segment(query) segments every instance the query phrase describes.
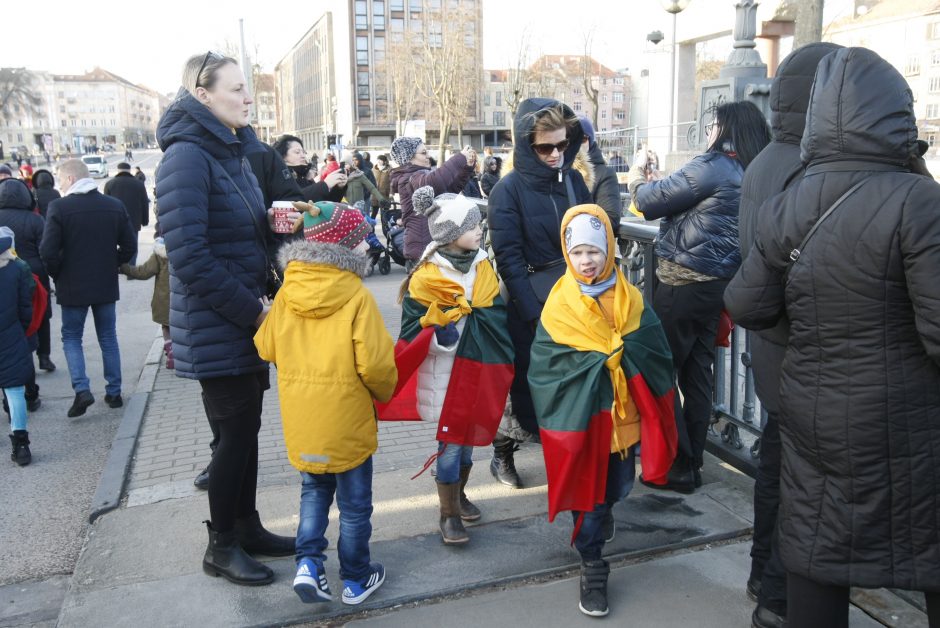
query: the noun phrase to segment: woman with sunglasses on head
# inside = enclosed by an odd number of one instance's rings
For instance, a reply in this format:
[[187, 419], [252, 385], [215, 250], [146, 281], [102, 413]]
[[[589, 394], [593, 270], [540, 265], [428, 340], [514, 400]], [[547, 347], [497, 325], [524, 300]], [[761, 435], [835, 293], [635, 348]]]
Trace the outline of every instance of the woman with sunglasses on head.
[[157, 177], [157, 200], [171, 271], [170, 323], [177, 375], [199, 380], [208, 419], [217, 427], [220, 436], [209, 479], [209, 543], [202, 562], [205, 572], [244, 585], [263, 585], [273, 581], [273, 571], [250, 555], [285, 556], [294, 554], [294, 538], [271, 534], [262, 526], [255, 504], [258, 456], [258, 437], [264, 390], [269, 389], [268, 366], [257, 354], [252, 338], [271, 307], [263, 297], [266, 283], [267, 247], [273, 245], [263, 194], [244, 155], [258, 149], [259, 142], [248, 122], [252, 101], [244, 75], [234, 59], [211, 52], [190, 57], [183, 70], [183, 87], [158, 124], [157, 137], [164, 155]]
[[749, 101], [720, 104], [714, 111], [713, 121], [707, 126], [708, 140], [706, 152], [696, 157], [665, 179], [646, 181], [647, 152], [641, 152], [630, 171], [628, 183], [635, 206], [648, 220], [661, 219], [656, 248], [658, 281], [652, 307], [660, 318], [670, 344], [682, 401], [675, 404], [679, 436], [679, 452], [665, 484], [651, 486], [690, 494], [701, 485], [701, 468], [712, 404], [714, 346], [723, 304], [722, 299], [725, 288], [741, 264], [738, 237], [738, 213], [741, 183], [745, 168], [770, 141], [769, 125], [760, 110]]
[[583, 140], [583, 131], [578, 119], [569, 107], [553, 99], [533, 98], [521, 102], [513, 123], [514, 147], [512, 157], [512, 171], [502, 176], [489, 193], [488, 224], [498, 272], [508, 290], [507, 315], [509, 332], [515, 348], [515, 378], [510, 392], [512, 415], [505, 417], [495, 441], [491, 472], [498, 481], [514, 488], [521, 488], [522, 484], [515, 468], [513, 454], [517, 442], [539, 434], [527, 378], [530, 351], [542, 308], [555, 281], [563, 275], [566, 268], [560, 236], [562, 218], [569, 207], [593, 201], [581, 175], [573, 166]]

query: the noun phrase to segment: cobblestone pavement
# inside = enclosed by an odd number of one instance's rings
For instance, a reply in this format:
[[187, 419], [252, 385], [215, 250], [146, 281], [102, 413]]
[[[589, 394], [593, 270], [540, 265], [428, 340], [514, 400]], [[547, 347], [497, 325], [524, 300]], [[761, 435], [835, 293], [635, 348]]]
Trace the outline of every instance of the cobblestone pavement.
[[[192, 495], [192, 479], [209, 461], [210, 453], [208, 445], [211, 435], [200, 397], [200, 386], [196, 381], [177, 377], [174, 372], [161, 368], [157, 377], [139, 437], [128, 486], [128, 493], [144, 496], [136, 498], [138, 503], [153, 501], [168, 496], [161, 485], [170, 485], [174, 496]], [[436, 425], [432, 423], [382, 422], [379, 426], [379, 448], [374, 458], [374, 469], [376, 473], [409, 467], [419, 469], [426, 458], [434, 452]], [[288, 462], [283, 440], [276, 383], [276, 371], [272, 369], [272, 388], [265, 397], [259, 441], [259, 487], [275, 486], [296, 483], [297, 472]], [[394, 266], [389, 276], [375, 275], [364, 280], [367, 287], [373, 292], [390, 334], [397, 339], [400, 322], [400, 310], [396, 297], [405, 272], [400, 266]]]

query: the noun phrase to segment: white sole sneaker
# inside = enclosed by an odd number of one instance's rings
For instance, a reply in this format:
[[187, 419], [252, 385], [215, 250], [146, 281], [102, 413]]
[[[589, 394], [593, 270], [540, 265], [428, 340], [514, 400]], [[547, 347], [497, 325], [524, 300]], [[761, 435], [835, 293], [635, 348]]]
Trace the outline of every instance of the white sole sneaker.
[[610, 609], [605, 609], [601, 611], [589, 611], [582, 606], [579, 601], [579, 609], [583, 614], [594, 617], [602, 617], [608, 615]]
[[373, 572], [363, 591], [357, 596], [351, 595], [351, 590], [348, 586], [344, 588], [342, 599], [343, 603], [349, 605], [357, 605], [363, 602], [384, 583], [386, 573], [383, 568], [380, 575], [378, 571]]

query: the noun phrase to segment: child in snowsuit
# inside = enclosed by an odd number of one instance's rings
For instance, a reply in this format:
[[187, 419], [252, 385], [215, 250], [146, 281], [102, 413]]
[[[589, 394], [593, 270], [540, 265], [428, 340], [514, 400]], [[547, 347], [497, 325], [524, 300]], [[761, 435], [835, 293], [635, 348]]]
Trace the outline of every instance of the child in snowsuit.
[[626, 497], [635, 482], [634, 447], [642, 439], [642, 462], [645, 479], [661, 483], [675, 455], [677, 437], [673, 411], [673, 367], [667, 341], [657, 316], [647, 307], [639, 290], [627, 282], [615, 263], [615, 239], [607, 215], [598, 205], [579, 205], [567, 210], [561, 225], [561, 238], [567, 270], [553, 288], [543, 309], [532, 349], [528, 378], [539, 425], [549, 485], [549, 520], [565, 509], [572, 511], [574, 522], [572, 541], [582, 559], [579, 610], [592, 617], [608, 614], [607, 592], [608, 564], [602, 557], [604, 545], [614, 534], [613, 504]]
[[[396, 361], [399, 366], [399, 390], [390, 405], [379, 408], [381, 419], [419, 419], [438, 422], [437, 485], [440, 507], [440, 530], [444, 544], [462, 544], [470, 541], [462, 521], [477, 521], [481, 516], [479, 509], [466, 498], [465, 489], [472, 465], [472, 447], [492, 444], [513, 378], [513, 346], [507, 332], [505, 304], [499, 294], [498, 281], [485, 251], [481, 249], [481, 211], [472, 199], [449, 193], [435, 197], [432, 186], [424, 186], [413, 193], [414, 210], [427, 216], [432, 240], [402, 288], [403, 308], [400, 340], [396, 346]], [[407, 386], [415, 378], [414, 386]]]
[[32, 319], [32, 296], [35, 285], [29, 266], [14, 254], [14, 235], [11, 228], [0, 226], [0, 385], [8, 402], [11, 424], [10, 438], [12, 446], [11, 459], [22, 467], [31, 462], [27, 425], [27, 407], [25, 395], [25, 386], [32, 374], [32, 358], [26, 334]]
[[[132, 279], [145, 280], [155, 277], [154, 289], [151, 302], [152, 320], [161, 326], [164, 342], [165, 364], [167, 369], [174, 369], [174, 362], [169, 323], [169, 266], [163, 236], [155, 238], [152, 253], [144, 264], [135, 266], [124, 264], [119, 267], [120, 272]], [[160, 234], [159, 225], [156, 232]]]
[[260, 356], [276, 365], [283, 427], [289, 462], [302, 473], [302, 485], [299, 523], [296, 538], [297, 569], [292, 587], [304, 603], [332, 600], [324, 567], [329, 508], [335, 495], [340, 514], [339, 573], [344, 582], [342, 603], [359, 605], [384, 582], [385, 570], [379, 562], [370, 562], [372, 498], [372, 456], [377, 447], [377, 428], [373, 400], [387, 401], [391, 396], [397, 381], [393, 345], [375, 301], [361, 280], [366, 268], [364, 237], [370, 230], [361, 213], [344, 205], [327, 202], [294, 204], [303, 213], [304, 239], [287, 242], [279, 251], [279, 260], [284, 269], [284, 282], [254, 340]]

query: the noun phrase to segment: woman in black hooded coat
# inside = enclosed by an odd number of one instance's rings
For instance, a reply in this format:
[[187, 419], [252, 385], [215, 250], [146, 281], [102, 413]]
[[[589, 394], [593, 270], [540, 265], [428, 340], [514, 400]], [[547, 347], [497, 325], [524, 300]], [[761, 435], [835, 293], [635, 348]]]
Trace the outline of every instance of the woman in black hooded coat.
[[[931, 625], [940, 625], [940, 332], [940, 188], [923, 166], [911, 91], [898, 71], [867, 48], [846, 48], [824, 58], [817, 71], [801, 145], [806, 171], [800, 183], [767, 202], [758, 216], [757, 237], [746, 260], [726, 291], [725, 303], [734, 320], [748, 329], [768, 329], [785, 315], [791, 324], [780, 380], [780, 425], [782, 445], [781, 500], [778, 527], [780, 556], [788, 573], [788, 619], [791, 626], [847, 626], [849, 587], [885, 587], [926, 591]], [[803, 238], [836, 201], [855, 188], [854, 192], [821, 223], [808, 241]]]

